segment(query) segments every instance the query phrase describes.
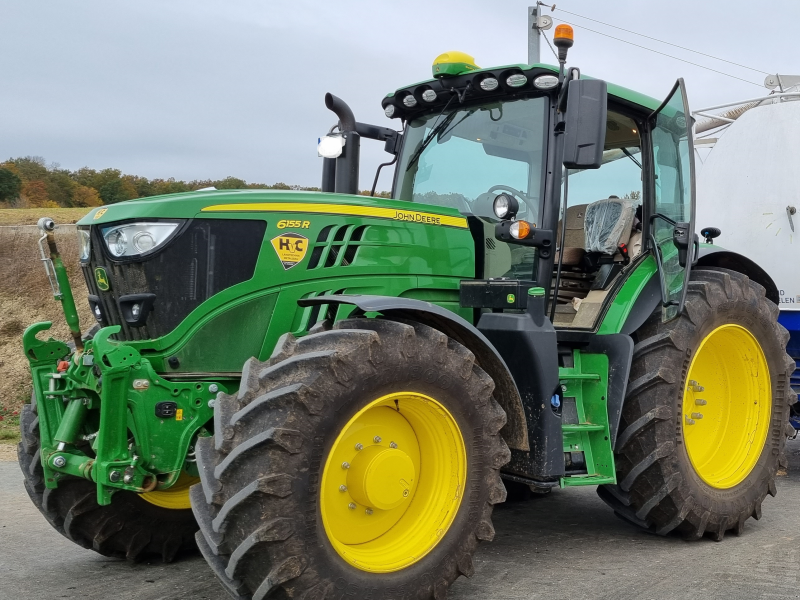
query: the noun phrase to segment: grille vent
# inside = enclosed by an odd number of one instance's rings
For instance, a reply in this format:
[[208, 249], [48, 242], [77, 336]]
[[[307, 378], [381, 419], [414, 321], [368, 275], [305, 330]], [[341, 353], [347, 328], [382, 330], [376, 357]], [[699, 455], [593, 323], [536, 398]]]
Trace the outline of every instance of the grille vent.
[[345, 225], [341, 226], [327, 226], [321, 230], [315, 243], [309, 262], [308, 269], [326, 268], [351, 265], [355, 260], [365, 232], [369, 226], [366, 225]]

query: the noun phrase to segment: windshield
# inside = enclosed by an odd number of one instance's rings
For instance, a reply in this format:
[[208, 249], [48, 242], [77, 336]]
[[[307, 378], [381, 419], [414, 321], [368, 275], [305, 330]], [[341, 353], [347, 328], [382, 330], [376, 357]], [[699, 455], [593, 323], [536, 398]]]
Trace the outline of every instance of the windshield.
[[545, 150], [544, 125], [547, 107], [546, 99], [541, 97], [455, 109], [450, 112], [429, 115], [409, 123], [405, 135], [405, 141], [396, 176], [395, 198], [410, 201], [450, 207], [493, 220], [492, 201], [502, 191], [512, 191], [520, 201], [519, 217], [535, 222], [538, 218]]

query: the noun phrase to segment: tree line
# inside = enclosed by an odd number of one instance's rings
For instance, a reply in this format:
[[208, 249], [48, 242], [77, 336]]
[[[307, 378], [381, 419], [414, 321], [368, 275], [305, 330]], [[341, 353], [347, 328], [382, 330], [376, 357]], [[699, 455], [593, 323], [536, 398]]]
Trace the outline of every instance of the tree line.
[[[73, 171], [61, 168], [58, 163], [47, 164], [43, 157], [28, 156], [20, 158], [12, 158], [0, 164], [0, 208], [94, 207], [139, 198], [167, 194], [193, 191], [209, 187], [220, 189], [264, 189], [320, 191], [318, 187], [305, 187], [290, 185], [280, 182], [272, 185], [257, 183], [248, 183], [242, 179], [230, 176], [220, 180], [204, 180], [182, 181], [174, 179], [150, 179], [141, 176], [124, 174], [118, 169], [110, 168], [98, 170], [86, 167]], [[376, 196], [388, 198], [389, 192], [379, 192]], [[361, 195], [369, 195], [369, 191], [363, 191]]]

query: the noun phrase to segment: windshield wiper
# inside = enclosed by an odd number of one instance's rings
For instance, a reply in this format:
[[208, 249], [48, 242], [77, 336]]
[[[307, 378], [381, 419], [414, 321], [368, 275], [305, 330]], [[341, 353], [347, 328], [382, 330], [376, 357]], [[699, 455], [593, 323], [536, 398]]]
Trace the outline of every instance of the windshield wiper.
[[407, 172], [417, 161], [421, 155], [434, 138], [455, 118], [457, 111], [453, 111], [437, 124], [433, 127], [417, 149], [412, 155], [409, 160], [406, 170]]
[[621, 148], [622, 152], [627, 156], [641, 169], [642, 169], [642, 165], [633, 155], [627, 148], [623, 147], [624, 148]]

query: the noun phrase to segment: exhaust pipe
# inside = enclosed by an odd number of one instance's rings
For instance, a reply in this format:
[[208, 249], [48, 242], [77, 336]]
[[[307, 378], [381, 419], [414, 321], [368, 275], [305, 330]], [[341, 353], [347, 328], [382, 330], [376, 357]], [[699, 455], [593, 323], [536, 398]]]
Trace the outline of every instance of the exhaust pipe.
[[353, 113], [349, 106], [342, 100], [336, 96], [330, 93], [326, 93], [325, 98], [325, 104], [327, 108], [336, 114], [339, 119], [339, 127], [341, 132], [354, 131], [356, 130], [356, 121]]
[[[322, 191], [358, 195], [360, 149], [360, 135], [356, 132], [357, 124], [353, 113], [349, 106], [341, 99], [327, 92], [325, 102], [327, 108], [336, 114], [339, 119], [339, 129], [345, 141], [342, 153], [337, 159], [324, 159]], [[330, 168], [333, 166], [330, 161], [335, 160], [335, 168]]]

